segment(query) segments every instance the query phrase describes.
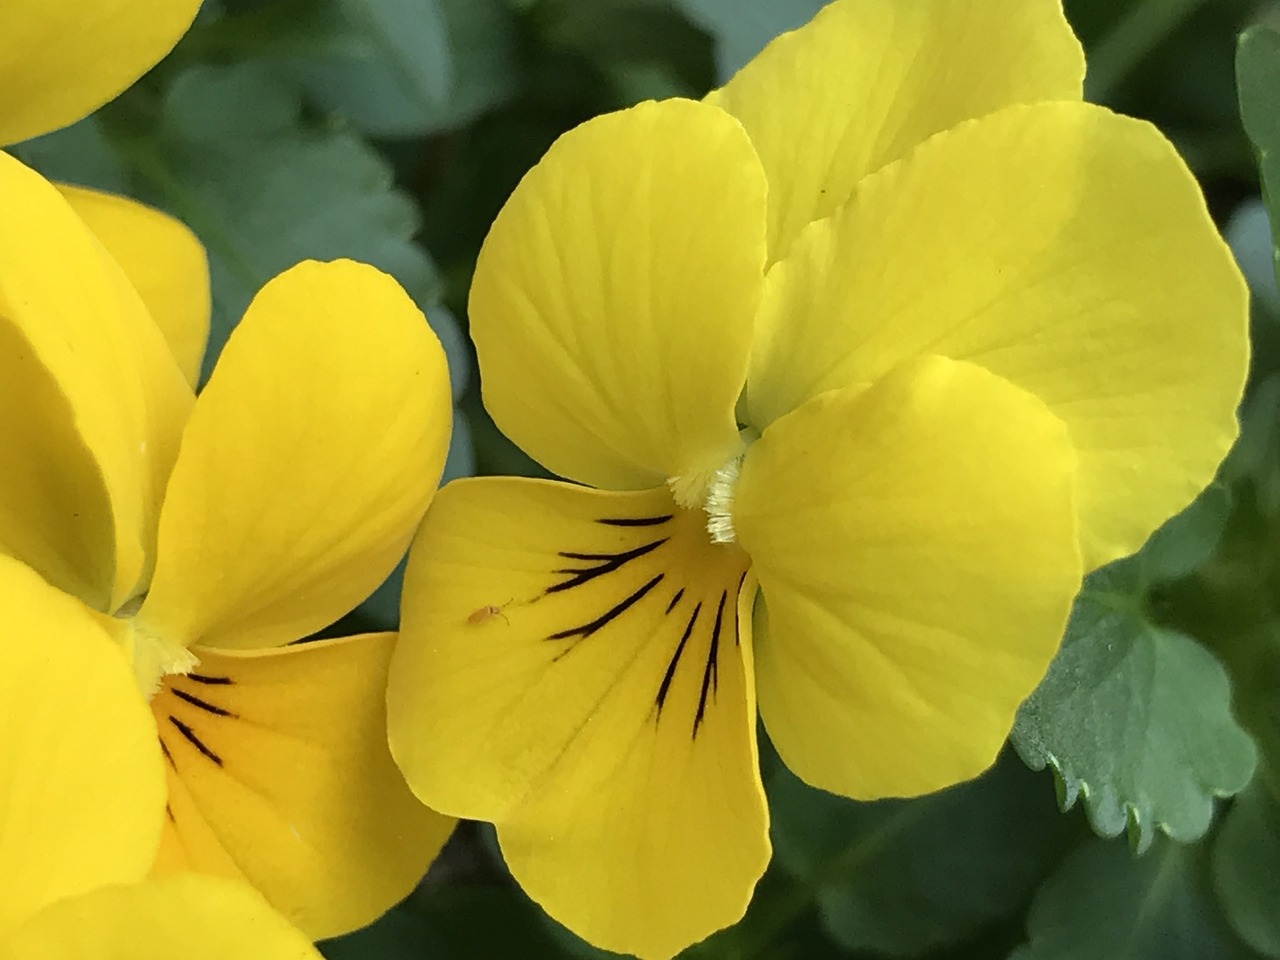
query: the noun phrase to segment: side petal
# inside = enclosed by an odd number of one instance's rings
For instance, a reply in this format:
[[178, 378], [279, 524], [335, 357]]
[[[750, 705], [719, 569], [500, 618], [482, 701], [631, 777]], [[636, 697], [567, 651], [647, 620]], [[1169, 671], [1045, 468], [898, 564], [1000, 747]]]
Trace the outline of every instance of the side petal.
[[405, 579], [401, 640], [393, 660], [387, 700], [392, 751], [418, 797], [439, 810], [496, 821], [503, 852], [516, 879], [550, 914], [596, 945], [644, 957], [665, 957], [740, 918], [769, 857], [766, 809], [757, 766], [749, 612], [755, 589], [742, 551], [709, 542], [701, 513], [678, 510], [666, 489], [613, 495], [553, 482], [486, 479], [454, 482], [441, 491], [414, 545]]
[[143, 629], [177, 643], [246, 648], [291, 642], [335, 621], [373, 591], [401, 558], [439, 480], [448, 444], [453, 411], [444, 351], [419, 310], [392, 279], [367, 265], [341, 261], [300, 264], [265, 285], [228, 342], [187, 426], [159, 522], [156, 575], [137, 620]]
[[176, 452], [180, 431], [194, 399], [152, 319], [120, 269], [52, 185], [14, 159], [0, 153], [0, 192], [6, 207], [0, 222], [0, 411], [0, 444], [6, 452], [0, 475], [0, 550], [25, 561], [55, 585], [108, 612], [130, 597], [148, 572], [160, 497]]
[[42, 0], [38, 3], [6, 3], [0, 6], [0, 145], [14, 143], [72, 123], [120, 93], [164, 56], [190, 26], [201, 0], [96, 0], [91, 4], [70, 0]]
[[161, 212], [121, 196], [60, 184], [59, 191], [123, 270], [160, 329], [190, 386], [196, 386], [209, 332], [211, 302], [208, 264], [203, 245], [183, 223]]
[[596, 118], [562, 136], [517, 188], [496, 220], [479, 255], [469, 306], [471, 332], [476, 344], [485, 404], [502, 430], [539, 462], [557, 474], [602, 488], [636, 489], [719, 466], [738, 444], [734, 407], [743, 386], [755, 312], [763, 279], [765, 181], [754, 151], [737, 121], [712, 106], [671, 99]]
[[811, 785], [858, 799], [923, 794], [975, 776], [993, 762], [1012, 725], [1016, 708], [1042, 677], [1057, 647], [1081, 574], [1072, 506], [1073, 453], [1064, 427], [1037, 399], [976, 366], [929, 357], [895, 371], [865, 392], [837, 391], [819, 397], [772, 425], [747, 452], [738, 484], [733, 518], [741, 543], [753, 558], [767, 613], [757, 624], [756, 651], [760, 708], [767, 729], [784, 762]]
[[872, 382], [906, 358], [935, 354], [976, 362], [1041, 398], [1067, 425], [1079, 457], [1078, 502], [1086, 564], [1092, 568], [1134, 551], [1162, 521], [1183, 507], [1208, 483], [1236, 433], [1235, 414], [1247, 366], [1247, 296], [1244, 281], [1210, 220], [1195, 180], [1166, 140], [1150, 126], [1090, 105], [1064, 103], [1012, 108], [937, 136], [904, 160], [865, 180], [845, 209], [808, 230], [770, 274], [747, 393], [752, 422], [761, 427], [825, 390]]
[[307, 938], [278, 915], [247, 885], [216, 877], [189, 874], [120, 886], [105, 887], [83, 896], [65, 900], [41, 912], [22, 927], [8, 944], [0, 943], [0, 958], [7, 960], [169, 960], [228, 960], [233, 957], [257, 960], [323, 960]]
[[277, 650], [234, 653], [198, 649], [199, 673], [170, 676], [151, 703], [169, 773], [169, 816], [156, 869], [161, 875], [183, 870], [243, 877], [263, 893], [276, 909], [314, 939], [335, 936], [366, 925], [407, 895], [422, 876], [452, 829], [453, 821], [421, 806], [406, 786], [388, 751], [384, 702], [387, 666], [396, 637], [391, 633], [301, 644]]
[[106, 884], [135, 881], [145, 875], [155, 854], [163, 817], [164, 777], [155, 729], [121, 650], [80, 603], [45, 584], [33, 571], [6, 557], [0, 557], [0, 594], [5, 620], [5, 636], [0, 642], [0, 791], [4, 810], [0, 822], [0, 942], [29, 917], [51, 903]]
[[781, 257], [807, 223], [829, 215], [843, 204], [861, 178], [898, 158], [935, 133], [1016, 103], [1081, 98], [1084, 55], [1056, 0], [837, 0], [818, 13], [808, 25], [779, 37], [708, 99], [743, 120], [769, 179], [769, 239], [772, 261]]

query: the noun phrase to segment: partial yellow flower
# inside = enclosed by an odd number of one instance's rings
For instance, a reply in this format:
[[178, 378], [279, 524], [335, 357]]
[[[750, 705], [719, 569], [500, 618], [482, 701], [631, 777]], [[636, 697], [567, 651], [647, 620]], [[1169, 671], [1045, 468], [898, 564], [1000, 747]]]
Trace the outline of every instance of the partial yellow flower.
[[202, 0], [59, 0], [8, 0], [0, 6], [0, 145], [13, 143], [66, 126], [115, 97], [168, 53], [191, 24]]
[[554, 916], [602, 948], [662, 958], [740, 918], [771, 853], [755, 743], [756, 706], [782, 759], [809, 783], [851, 797], [913, 796], [975, 776], [990, 764], [1054, 652], [1082, 572], [1130, 551], [1206, 483], [1231, 442], [1246, 363], [1246, 291], [1187, 168], [1153, 127], [1080, 102], [1083, 57], [1056, 0], [837, 0], [800, 31], [781, 37], [704, 104], [671, 99], [595, 119], [562, 137], [521, 183], [496, 220], [479, 257], [469, 308], [487, 407], [501, 428], [543, 465], [578, 484], [508, 479], [459, 480], [440, 493], [412, 549], [388, 697], [392, 751], [419, 797], [441, 811], [493, 821], [512, 874]]
[[[413, 888], [447, 835], [452, 822], [421, 807], [406, 788], [387, 750], [383, 696], [393, 634], [292, 643], [335, 621], [373, 590], [397, 563], [430, 499], [444, 462], [452, 408], [443, 351], [420, 313], [395, 282], [372, 268], [348, 262], [302, 264], [269, 283], [253, 302], [197, 400], [189, 381], [201, 358], [190, 338], [207, 323], [207, 277], [194, 240], [156, 245], [183, 236], [180, 226], [135, 204], [77, 191], [62, 193], [19, 163], [0, 154], [0, 394], [0, 440], [7, 452], [0, 474], [0, 552], [19, 559], [98, 625], [99, 641], [134, 674], [134, 708], [148, 715], [144, 742], [109, 774], [139, 799], [136, 809], [111, 812], [99, 830], [117, 830], [122, 816], [152, 817], [150, 844], [120, 839], [153, 873], [201, 872], [245, 879], [313, 940], [369, 923]], [[9, 645], [58, 644], [61, 631], [37, 620], [31, 629], [11, 628]], [[39, 796], [73, 795], [83, 787], [73, 768]]]
[[223, 960], [235, 956], [280, 960], [320, 960], [309, 941], [269, 907], [262, 897], [241, 881], [190, 874], [147, 880], [164, 820], [165, 791], [163, 767], [154, 725], [127, 663], [93, 614], [72, 598], [48, 586], [25, 565], [0, 556], [0, 585], [10, 637], [26, 641], [0, 644], [0, 794], [5, 797], [5, 815], [0, 824], [0, 954], [2, 960], [152, 960]]

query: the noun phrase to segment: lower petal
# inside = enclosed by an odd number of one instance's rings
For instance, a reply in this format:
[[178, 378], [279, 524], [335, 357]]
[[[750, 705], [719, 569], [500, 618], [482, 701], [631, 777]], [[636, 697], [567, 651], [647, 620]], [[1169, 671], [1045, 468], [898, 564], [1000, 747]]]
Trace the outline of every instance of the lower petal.
[[35, 916], [6, 944], [0, 944], [1, 960], [124, 960], [226, 960], [235, 956], [257, 960], [323, 960], [306, 937], [273, 911], [249, 886], [222, 878], [189, 874], [105, 888], [59, 903]]
[[152, 703], [169, 772], [169, 818], [155, 870], [159, 874], [188, 870], [242, 877], [257, 887], [281, 913], [315, 939], [338, 935], [367, 924], [408, 894], [427, 868], [452, 828], [452, 821], [424, 808], [407, 789], [387, 750], [383, 693], [394, 634], [379, 634], [302, 644], [252, 654], [195, 649], [201, 663], [192, 675], [169, 677]]
[[1064, 426], [1040, 401], [975, 365], [930, 357], [901, 367], [864, 392], [833, 390], [775, 422], [747, 452], [738, 485], [733, 519], [740, 539], [753, 558], [764, 600], [755, 629], [760, 713], [786, 765], [812, 785], [858, 799], [922, 794], [975, 776], [991, 764], [1010, 730], [1017, 706], [1039, 682], [1056, 649], [1082, 573], [1073, 510], [1074, 454]]
[[701, 514], [678, 510], [666, 489], [615, 495], [555, 482], [486, 479], [453, 482], [440, 493], [415, 543], [406, 576], [400, 645], [393, 660], [388, 697], [392, 750], [415, 791], [425, 802], [454, 814], [496, 820], [503, 852], [518, 882], [553, 916], [600, 947], [647, 957], [665, 957], [740, 918], [769, 857], [766, 810], [757, 765], [749, 613], [755, 589], [746, 558], [735, 546], [711, 544]]
[[164, 780], [154, 727], [122, 652], [80, 603], [48, 586], [35, 573], [15, 561], [0, 556], [0, 606], [4, 608], [5, 632], [0, 648], [0, 807], [0, 941], [30, 916], [51, 903], [108, 884], [134, 881], [145, 875], [154, 856], [163, 816]]

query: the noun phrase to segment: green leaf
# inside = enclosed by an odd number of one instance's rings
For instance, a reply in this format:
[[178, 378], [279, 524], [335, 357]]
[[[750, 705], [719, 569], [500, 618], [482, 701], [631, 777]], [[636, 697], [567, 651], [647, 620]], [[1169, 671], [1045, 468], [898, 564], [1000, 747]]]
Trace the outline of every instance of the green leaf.
[[1124, 845], [1094, 840], [1071, 855], [1042, 887], [1033, 902], [1027, 921], [1028, 944], [1016, 952], [1010, 960], [1247, 960], [1251, 955], [1232, 935], [1215, 909], [1201, 849], [1162, 842], [1146, 856], [1135, 858]]
[[1273, 373], [1252, 386], [1240, 413], [1241, 431], [1238, 439], [1222, 466], [1221, 473], [1238, 491], [1245, 490], [1246, 496], [1238, 499], [1251, 500], [1257, 514], [1248, 524], [1249, 532], [1260, 538], [1270, 539], [1269, 523], [1280, 514], [1280, 374]]
[[676, 5], [692, 20], [710, 33], [716, 42], [717, 73], [721, 81], [726, 80], [777, 35], [800, 26], [809, 21], [830, 0], [675, 0]]
[[1143, 588], [1150, 588], [1161, 581], [1174, 580], [1189, 576], [1209, 560], [1222, 540], [1232, 513], [1233, 499], [1230, 487], [1225, 482], [1215, 481], [1199, 494], [1191, 505], [1160, 527], [1148, 540], [1134, 560], [1136, 575]]
[[1056, 812], [1049, 779], [1031, 773], [1008, 755], [995, 768], [979, 779], [921, 799], [859, 803], [809, 788], [783, 768], [770, 780], [769, 787], [776, 861], [816, 898], [826, 930], [837, 942], [852, 950], [907, 958], [978, 933], [983, 926], [1020, 909], [1060, 855], [1073, 823]]
[[1220, 900], [1233, 927], [1250, 946], [1268, 958], [1280, 958], [1280, 804], [1273, 791], [1256, 782], [1254, 786], [1237, 798], [1227, 815], [1217, 835], [1213, 852], [1213, 877]]
[[1059, 779], [1061, 806], [1068, 810], [1081, 795], [1091, 824], [1100, 835], [1112, 838], [1128, 828], [1138, 851], [1147, 849], [1157, 828], [1176, 840], [1191, 841], [1205, 833], [1212, 819], [1214, 798], [1235, 794], [1250, 781], [1256, 761], [1255, 745], [1231, 715], [1231, 693], [1226, 673], [1215, 657], [1192, 638], [1152, 622], [1146, 606], [1144, 585], [1136, 561], [1121, 561], [1091, 575], [1075, 604], [1064, 642], [1045, 679], [1020, 709], [1011, 739], [1015, 748], [1032, 770], [1051, 766]]
[[324, 0], [316, 10], [329, 12], [322, 26], [331, 36], [322, 54], [288, 57], [284, 64], [317, 103], [346, 117], [359, 128], [376, 136], [403, 137], [457, 127], [516, 93], [520, 77], [516, 16], [501, 0]]
[[1243, 939], [1266, 957], [1280, 958], [1280, 624], [1273, 613], [1271, 619], [1234, 637], [1223, 645], [1224, 656], [1236, 682], [1240, 716], [1260, 746], [1260, 768], [1249, 790], [1235, 800], [1217, 835], [1213, 852], [1213, 870], [1216, 889], [1230, 922]]
[[268, 279], [303, 259], [350, 258], [370, 263], [393, 275], [424, 310], [447, 350], [456, 391], [463, 389], [469, 356], [455, 321], [437, 303], [439, 286], [432, 260], [412, 239], [420, 223], [415, 204], [393, 186], [391, 169], [379, 155], [350, 132], [305, 123], [297, 95], [263, 65], [249, 63], [223, 68], [195, 67], [178, 76], [162, 101], [157, 129], [149, 140], [128, 145], [129, 158], [149, 192], [194, 228], [209, 249], [214, 297], [214, 314], [208, 368], [253, 295]]
[[551, 48], [573, 51], [592, 63], [611, 80], [618, 105], [629, 105], [642, 99], [674, 96], [699, 97], [715, 83], [712, 40], [667, 0], [555, 0], [544, 5], [533, 20], [542, 42]]
[[[1237, 48], [1236, 69], [1241, 116], [1247, 134], [1257, 149], [1264, 191], [1271, 217], [1273, 244], [1280, 243], [1280, 104], [1275, 93], [1280, 89], [1280, 32], [1266, 25], [1259, 25], [1246, 30], [1240, 37]], [[1273, 262], [1280, 277], [1280, 250], [1273, 253]]]
[[130, 173], [111, 145], [98, 117], [95, 113], [68, 127], [9, 148], [20, 160], [43, 173], [47, 178], [91, 187], [115, 193], [127, 193], [131, 186]]
[[431, 257], [413, 240], [421, 222], [416, 203], [394, 186], [392, 169], [382, 156], [350, 131], [306, 121], [298, 91], [261, 61], [222, 67], [193, 67], [179, 74], [156, 105], [140, 111], [128, 96], [83, 123], [21, 146], [20, 154], [48, 176], [136, 196], [176, 215], [197, 233], [209, 253], [213, 293], [213, 320], [205, 366], [206, 375], [251, 298], [265, 282], [301, 260], [349, 258], [373, 264], [395, 277], [424, 311], [446, 350], [456, 397], [464, 391], [471, 361], [469, 350], [454, 318], [439, 303], [440, 284]]
[[1240, 204], [1232, 214], [1224, 229], [1224, 235], [1249, 286], [1254, 305], [1264, 307], [1266, 317], [1274, 321], [1280, 317], [1280, 289], [1277, 285], [1277, 276], [1271, 228], [1266, 208], [1260, 197], [1253, 197]]
[[540, 910], [517, 889], [508, 884], [435, 883], [414, 894], [411, 899], [366, 929], [320, 944], [321, 952], [330, 960], [458, 960], [517, 957], [527, 960], [568, 960], [572, 955], [563, 950], [548, 930]]
[[[430, 941], [432, 932], [426, 920], [403, 909], [394, 909], [373, 924], [348, 935], [322, 942], [317, 946], [326, 960], [367, 960], [372, 957], [381, 960], [416, 960], [424, 956], [424, 944]], [[434, 952], [428, 956], [439, 956]]]

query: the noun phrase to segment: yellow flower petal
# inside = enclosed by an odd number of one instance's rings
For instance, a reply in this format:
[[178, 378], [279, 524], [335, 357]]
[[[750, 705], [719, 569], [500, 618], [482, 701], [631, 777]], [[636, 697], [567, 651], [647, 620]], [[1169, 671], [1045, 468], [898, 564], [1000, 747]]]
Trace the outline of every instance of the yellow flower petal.
[[166, 496], [159, 529], [158, 563], [151, 590], [137, 618], [143, 630], [178, 643], [247, 648], [291, 642], [335, 620], [369, 594], [397, 564], [436, 487], [448, 446], [452, 406], [444, 352], [420, 312], [393, 280], [371, 267], [347, 261], [300, 264], [269, 283], [255, 298], [230, 340], [192, 415]]
[[184, 875], [101, 889], [52, 906], [27, 923], [8, 944], [0, 944], [0, 956], [7, 960], [218, 960], [323, 960], [307, 938], [290, 926], [248, 886], [218, 877]]
[[104, 884], [133, 881], [145, 875], [156, 851], [163, 816], [164, 778], [155, 729], [121, 650], [80, 603], [44, 583], [34, 572], [13, 560], [0, 556], [0, 608], [4, 609], [5, 635], [0, 645], [0, 790], [3, 810], [0, 828], [0, 942], [32, 914], [63, 897], [74, 896]]
[[553, 916], [598, 946], [646, 957], [665, 957], [740, 918], [768, 859], [767, 816], [757, 767], [749, 615], [754, 586], [741, 550], [709, 543], [702, 514], [677, 510], [665, 489], [614, 495], [553, 482], [487, 479], [453, 482], [441, 492], [415, 542], [405, 580], [402, 637], [393, 660], [387, 700], [392, 751], [420, 799], [447, 812], [497, 821], [502, 850], [518, 882]]
[[804, 27], [779, 37], [708, 100], [741, 118], [755, 145], [769, 178], [769, 235], [771, 259], [779, 259], [807, 223], [829, 215], [843, 203], [861, 178], [903, 155], [935, 133], [1015, 103], [1080, 98], [1084, 73], [1083, 53], [1063, 15], [1060, 0], [836, 0]]
[[6, 208], [0, 222], [0, 385], [0, 441], [10, 468], [0, 473], [0, 550], [23, 560], [55, 584], [100, 610], [111, 610], [130, 597], [147, 572], [159, 501], [193, 397], [156, 327], [124, 275], [52, 185], [13, 159], [0, 153], [0, 192]]
[[1157, 525], [1187, 504], [1210, 479], [1236, 433], [1235, 411], [1247, 366], [1246, 287], [1205, 209], [1194, 179], [1170, 146], [1152, 127], [1089, 105], [1064, 103], [1015, 107], [940, 135], [905, 160], [864, 181], [848, 206], [829, 220], [813, 225], [769, 275], [747, 393], [751, 420], [760, 427], [825, 390], [873, 381], [906, 358], [933, 353], [976, 362], [1040, 397], [1066, 423], [1079, 456], [1078, 505], [1086, 564], [1092, 568], [1135, 550]]
[[597, 118], [562, 136], [517, 188], [499, 215], [480, 252], [468, 310], [478, 355], [485, 405], [504, 432], [543, 465], [560, 475], [603, 488], [637, 489], [720, 465], [738, 444], [733, 408], [744, 382], [751, 327], [763, 279], [765, 184], [760, 165], [739, 123], [716, 108], [673, 99]]
[[158, 325], [191, 387], [197, 384], [209, 330], [210, 294], [208, 266], [204, 248], [192, 232], [176, 219], [127, 198], [63, 184], [58, 187], [63, 196], [118, 263], [142, 299], [154, 322]]
[[734, 519], [741, 543], [752, 555], [768, 615], [757, 622], [756, 653], [761, 714], [783, 761], [807, 783], [860, 799], [925, 793], [974, 776], [990, 765], [1011, 728], [1016, 708], [1040, 680], [1058, 644], [1081, 574], [1072, 506], [1073, 453], [1064, 427], [1037, 399], [974, 365], [929, 357], [904, 366], [864, 392], [837, 391], [823, 395], [772, 425], [747, 452], [738, 484]]
[[275, 908], [315, 939], [342, 934], [371, 922], [410, 892], [449, 834], [454, 822], [423, 807], [407, 789], [387, 750], [384, 693], [394, 634], [378, 634], [303, 644], [276, 650], [224, 653], [196, 648], [201, 664], [191, 676], [170, 675], [152, 705], [169, 773], [169, 816], [156, 872], [189, 870], [243, 877], [260, 890]]
[[191, 24], [201, 0], [97, 0], [87, 4], [78, 0], [40, 0], [36, 2], [6, 2], [0, 5], [0, 144], [12, 143], [67, 125], [116, 96], [164, 56]]

